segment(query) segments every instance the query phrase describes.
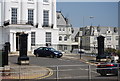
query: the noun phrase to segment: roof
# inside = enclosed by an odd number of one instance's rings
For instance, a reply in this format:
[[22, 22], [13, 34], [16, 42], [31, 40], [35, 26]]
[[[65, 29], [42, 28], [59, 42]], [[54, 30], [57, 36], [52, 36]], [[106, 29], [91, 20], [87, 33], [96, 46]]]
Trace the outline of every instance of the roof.
[[62, 12], [61, 11], [57, 11], [57, 26], [64, 26], [62, 27], [66, 26], [64, 27], [69, 26], [71, 26], [70, 22], [69, 24], [69, 19], [63, 16]]
[[70, 36], [73, 38], [75, 38], [79, 31], [79, 27], [73, 27], [74, 31], [72, 35]]

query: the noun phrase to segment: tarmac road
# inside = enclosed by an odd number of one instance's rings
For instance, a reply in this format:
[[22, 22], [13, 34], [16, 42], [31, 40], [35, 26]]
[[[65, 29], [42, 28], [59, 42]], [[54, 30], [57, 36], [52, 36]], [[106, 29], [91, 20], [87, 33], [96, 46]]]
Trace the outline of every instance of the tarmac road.
[[[96, 72], [96, 67], [93, 65], [89, 67], [87, 67], [91, 64], [87, 63], [86, 64], [86, 60], [84, 61], [83, 61], [79, 59], [79, 55], [66, 55], [61, 58], [57, 58], [41, 57], [29, 56], [30, 61], [30, 65], [35, 66], [39, 66], [46, 67], [52, 69], [53, 73], [51, 76], [47, 77], [47, 79], [57, 79], [55, 78], [64, 79], [72, 79], [70, 78], [75, 79], [87, 79], [85, 78], [89, 79], [87, 78], [98, 79], [117, 79], [117, 76], [111, 76], [111, 74], [109, 78], [109, 76], [102, 77], [97, 73]], [[15, 64], [17, 61], [17, 57], [19, 56], [10, 56], [9, 59], [11, 63]], [[90, 69], [90, 70], [87, 69], [91, 68]], [[55, 70], [59, 69], [58, 70], [58, 71]]]

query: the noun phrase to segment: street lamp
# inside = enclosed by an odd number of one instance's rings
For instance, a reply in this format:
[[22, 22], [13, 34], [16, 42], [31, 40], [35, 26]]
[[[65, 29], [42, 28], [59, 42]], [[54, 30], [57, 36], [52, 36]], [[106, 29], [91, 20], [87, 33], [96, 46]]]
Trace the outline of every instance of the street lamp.
[[[93, 16], [88, 17], [91, 19], [92, 19], [95, 17]], [[92, 27], [92, 23], [91, 21], [91, 25]]]
[[[85, 17], [83, 15], [83, 28], [85, 25]], [[95, 17], [93, 16], [89, 16], [90, 19], [93, 19]], [[92, 27], [92, 23], [91, 21], [91, 25]]]

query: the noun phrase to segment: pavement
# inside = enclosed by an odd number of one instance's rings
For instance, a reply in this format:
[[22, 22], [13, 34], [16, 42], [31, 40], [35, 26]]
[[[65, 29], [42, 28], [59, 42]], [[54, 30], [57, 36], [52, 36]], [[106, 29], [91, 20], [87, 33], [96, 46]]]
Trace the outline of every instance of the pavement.
[[[52, 75], [53, 75], [53, 71], [49, 68], [44, 67], [40, 66], [28, 65], [22, 65], [14, 64], [10, 63], [9, 66], [10, 64], [10, 75], [8, 76], [3, 76], [2, 79], [41, 79], [49, 77]], [[98, 64], [95, 62], [95, 56], [83, 55], [81, 55], [81, 60], [80, 58], [80, 54], [76, 54], [70, 53], [72, 54], [65, 54], [64, 53], [63, 58], [68, 59], [79, 60], [86, 63], [94, 65]], [[17, 54], [12, 54], [8, 56], [13, 56]], [[29, 54], [28, 56], [33, 56], [33, 54]]]
[[26, 65], [11, 64], [9, 64], [10, 68], [10, 72], [8, 69], [5, 73], [3, 71], [4, 76], [2, 76], [2, 79], [41, 79], [46, 78], [52, 75], [53, 73], [53, 71], [49, 68], [44, 67], [40, 66]]
[[83, 62], [88, 64], [95, 65], [95, 66], [100, 62], [96, 62], [96, 56], [95, 55], [91, 55], [81, 54], [81, 58], [80, 55], [80, 54], [71, 53], [69, 54], [64, 54], [64, 56], [62, 57], [70, 59], [79, 60]]

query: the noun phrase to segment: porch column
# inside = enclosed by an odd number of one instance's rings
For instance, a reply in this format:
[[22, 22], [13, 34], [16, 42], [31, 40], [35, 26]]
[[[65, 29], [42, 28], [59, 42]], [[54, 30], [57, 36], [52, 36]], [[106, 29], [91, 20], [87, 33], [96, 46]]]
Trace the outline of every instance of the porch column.
[[13, 37], [13, 32], [10, 32], [10, 41], [11, 49], [10, 47], [12, 53], [14, 51], [13, 48], [14, 47], [13, 44], [14, 46], [13, 42], [14, 44]]
[[29, 31], [28, 36], [28, 41], [27, 39], [28, 43], [28, 51], [31, 51], [31, 33]]
[[11, 52], [16, 52], [16, 33], [12, 32], [10, 32], [10, 42], [11, 48]]
[[16, 52], [16, 33], [13, 33], [13, 51]]

